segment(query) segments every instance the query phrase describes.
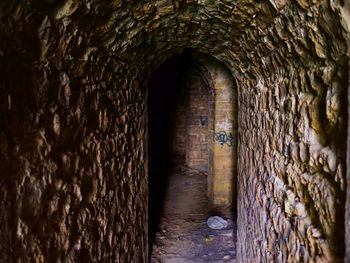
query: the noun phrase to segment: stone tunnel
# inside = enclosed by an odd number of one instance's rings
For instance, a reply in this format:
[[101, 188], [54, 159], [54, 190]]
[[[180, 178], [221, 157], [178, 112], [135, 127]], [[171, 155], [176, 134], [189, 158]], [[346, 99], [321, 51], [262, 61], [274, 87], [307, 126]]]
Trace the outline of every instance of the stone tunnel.
[[[131, 0], [81, 0], [42, 0], [22, 1], [2, 0], [0, 7], [0, 262], [148, 262], [148, 180], [148, 99], [150, 81], [157, 68], [169, 58], [188, 50], [198, 63], [200, 78], [188, 78], [189, 86], [195, 87], [198, 80], [210, 82], [206, 95], [207, 103], [216, 107], [197, 107], [200, 89], [192, 88], [189, 92], [190, 101], [186, 112], [200, 123], [208, 122], [205, 151], [201, 152], [195, 143], [203, 133], [190, 122], [185, 128], [187, 141], [180, 150], [185, 153], [187, 165], [208, 171], [208, 196], [216, 204], [235, 202], [237, 214], [237, 262], [350, 262], [350, 173], [346, 166], [350, 164], [350, 132], [348, 119], [350, 11], [350, 3], [346, 0]], [[235, 150], [223, 150], [221, 143], [225, 142], [234, 138]]]

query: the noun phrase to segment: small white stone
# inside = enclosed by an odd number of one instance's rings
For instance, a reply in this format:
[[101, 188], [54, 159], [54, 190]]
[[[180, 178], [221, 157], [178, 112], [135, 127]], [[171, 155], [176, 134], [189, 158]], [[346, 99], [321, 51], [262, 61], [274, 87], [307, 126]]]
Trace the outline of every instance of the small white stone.
[[208, 218], [207, 223], [208, 227], [212, 229], [218, 230], [226, 228], [228, 226], [227, 221], [222, 218], [218, 216], [212, 216]]
[[231, 258], [231, 256], [230, 255], [226, 255], [221, 259], [226, 260], [230, 260]]

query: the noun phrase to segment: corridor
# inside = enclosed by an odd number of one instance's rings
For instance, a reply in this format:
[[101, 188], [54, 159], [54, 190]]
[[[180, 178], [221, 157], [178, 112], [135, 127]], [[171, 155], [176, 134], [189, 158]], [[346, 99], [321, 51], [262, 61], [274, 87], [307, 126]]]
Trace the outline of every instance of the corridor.
[[[230, 208], [223, 208], [218, 211], [210, 206], [206, 194], [206, 173], [187, 167], [180, 156], [173, 156], [169, 173], [168, 180], [165, 187], [166, 189], [163, 212], [160, 218], [155, 242], [150, 244], [152, 250], [151, 263], [176, 263], [231, 262], [235, 262], [235, 224], [233, 220], [232, 212]], [[209, 228], [206, 222], [209, 216], [218, 215], [227, 220], [228, 224], [227, 228], [220, 230], [214, 230]]]
[[[0, 262], [74, 263], [87, 262], [148, 263], [151, 257], [153, 262], [230, 262], [247, 263], [274, 262], [289, 263], [350, 262], [350, 0], [146, 0], [138, 1], [58, 0], [26, 1], [0, 0]], [[219, 215], [235, 221], [227, 230], [212, 231], [205, 225], [209, 215]], [[219, 207], [230, 205], [234, 212], [214, 211], [209, 204]]]

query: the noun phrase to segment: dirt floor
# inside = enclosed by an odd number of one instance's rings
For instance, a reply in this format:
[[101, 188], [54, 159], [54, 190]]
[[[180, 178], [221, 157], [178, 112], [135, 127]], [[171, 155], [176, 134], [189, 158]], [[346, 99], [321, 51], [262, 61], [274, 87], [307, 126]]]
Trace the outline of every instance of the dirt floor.
[[[197, 262], [235, 262], [235, 225], [232, 220], [232, 212], [227, 208], [214, 211], [210, 206], [206, 194], [206, 184], [207, 174], [186, 167], [181, 160], [176, 160], [172, 166], [169, 178], [167, 182], [167, 188], [162, 216], [160, 220], [159, 229], [156, 235], [156, 241], [151, 245], [152, 249], [151, 260], [152, 263], [174, 263]], [[228, 228], [221, 230], [214, 230], [209, 228], [206, 223], [207, 220], [210, 215], [218, 215], [229, 221]]]

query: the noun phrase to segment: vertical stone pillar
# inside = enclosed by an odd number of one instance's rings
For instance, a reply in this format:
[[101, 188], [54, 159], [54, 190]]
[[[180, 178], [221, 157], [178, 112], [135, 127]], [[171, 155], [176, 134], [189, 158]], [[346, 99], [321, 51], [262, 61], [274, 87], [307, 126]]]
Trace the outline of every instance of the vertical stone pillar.
[[212, 184], [211, 189], [212, 194], [211, 198], [214, 205], [226, 205], [231, 204], [233, 199], [234, 185], [233, 174], [236, 167], [236, 161], [233, 157], [237, 139], [234, 130], [234, 97], [232, 75], [221, 68], [217, 68], [212, 71], [215, 92], [214, 133], [213, 143], [212, 164], [211, 173], [208, 179], [208, 185]]
[[213, 182], [214, 168], [214, 154], [215, 140], [214, 142], [215, 134], [215, 97], [214, 86], [212, 86], [213, 92], [213, 96], [210, 97], [209, 103], [210, 105], [208, 123], [208, 167], [207, 188], [207, 194], [210, 200], [212, 201], [214, 196]]

